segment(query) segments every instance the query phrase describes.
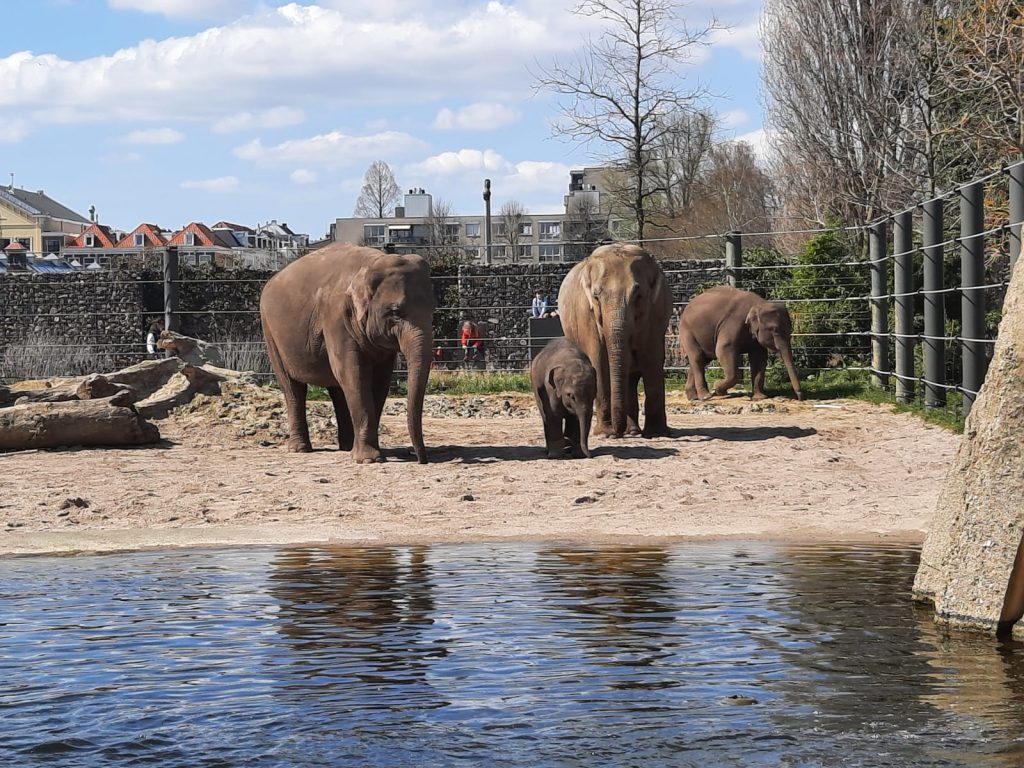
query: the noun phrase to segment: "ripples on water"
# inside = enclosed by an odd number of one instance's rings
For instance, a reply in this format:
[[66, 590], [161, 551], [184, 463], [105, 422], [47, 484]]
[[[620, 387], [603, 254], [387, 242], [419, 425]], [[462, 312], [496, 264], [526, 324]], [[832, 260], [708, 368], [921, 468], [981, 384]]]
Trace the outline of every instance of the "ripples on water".
[[917, 556], [910, 548], [800, 547], [729, 542], [657, 548], [574, 549], [519, 545], [193, 551], [0, 560], [0, 765], [312, 766], [317, 765], [435, 766], [1018, 766], [1024, 764], [1024, 650], [983, 637], [944, 637], [908, 598]]

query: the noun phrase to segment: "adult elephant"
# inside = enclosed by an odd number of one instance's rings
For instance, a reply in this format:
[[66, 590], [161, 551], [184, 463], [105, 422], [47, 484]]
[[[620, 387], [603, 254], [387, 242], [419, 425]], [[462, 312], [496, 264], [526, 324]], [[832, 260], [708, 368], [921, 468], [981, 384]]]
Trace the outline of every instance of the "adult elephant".
[[646, 437], [668, 434], [665, 410], [664, 345], [672, 304], [671, 295], [661, 268], [651, 255], [637, 245], [614, 243], [597, 248], [590, 256], [574, 266], [562, 282], [558, 297], [558, 310], [565, 335], [586, 353], [597, 372], [597, 387], [594, 434], [619, 437], [640, 434], [638, 388], [641, 378], [645, 389], [645, 416], [642, 434]]
[[387, 254], [374, 249], [336, 243], [313, 252], [288, 265], [266, 282], [260, 301], [261, 318], [270, 361], [285, 398], [289, 424], [288, 450], [299, 452], [311, 451], [305, 406], [308, 384], [327, 387], [336, 412], [341, 450], [350, 450], [358, 464], [382, 461], [377, 430], [388, 392], [398, 350], [408, 361], [407, 427], [419, 463], [426, 463], [427, 457], [422, 434], [422, 409], [432, 353], [432, 318], [435, 302], [427, 265], [420, 256]]
[[723, 370], [724, 378], [715, 383], [715, 394], [722, 395], [739, 381], [741, 356], [747, 353], [751, 371], [753, 400], [766, 398], [763, 388], [769, 350], [778, 352], [786, 367], [797, 399], [804, 399], [793, 361], [791, 347], [792, 321], [785, 304], [766, 300], [757, 294], [727, 286], [717, 286], [707, 290], [692, 299], [681, 314], [679, 326], [680, 349], [689, 361], [686, 393], [689, 399], [711, 397], [705, 377], [705, 367], [710, 360], [717, 358]]

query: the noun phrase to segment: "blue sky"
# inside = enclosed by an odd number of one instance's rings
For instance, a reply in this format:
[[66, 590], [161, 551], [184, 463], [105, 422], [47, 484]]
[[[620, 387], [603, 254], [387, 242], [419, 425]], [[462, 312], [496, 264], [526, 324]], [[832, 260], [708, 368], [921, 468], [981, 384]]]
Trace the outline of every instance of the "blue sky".
[[[422, 187], [463, 215], [482, 211], [482, 180], [491, 177], [495, 211], [505, 200], [516, 199], [532, 213], [559, 211], [567, 188], [569, 168], [596, 163], [604, 149], [578, 146], [550, 136], [556, 109], [549, 95], [534, 93], [532, 74], [556, 57], [568, 61], [595, 30], [593, 23], [571, 12], [576, 0], [320, 0], [316, 3], [239, 0], [7, 0], [0, 49], [0, 182], [44, 192], [83, 214], [94, 204], [101, 222], [127, 231], [145, 220], [173, 230], [191, 221], [229, 220], [252, 226], [274, 218], [317, 239], [337, 216], [351, 216], [367, 166], [379, 158], [393, 167], [400, 188]], [[757, 31], [761, 0], [696, 0], [680, 7], [690, 27], [702, 27], [713, 14], [727, 26], [685, 71], [682, 89], [702, 83], [718, 96], [708, 103], [724, 119], [723, 137], [761, 141], [760, 52]]]

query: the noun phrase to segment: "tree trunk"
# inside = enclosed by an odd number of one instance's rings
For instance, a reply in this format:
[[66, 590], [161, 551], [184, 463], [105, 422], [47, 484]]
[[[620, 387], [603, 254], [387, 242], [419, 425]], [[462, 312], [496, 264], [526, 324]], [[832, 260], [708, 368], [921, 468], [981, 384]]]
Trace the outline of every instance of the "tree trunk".
[[29, 403], [0, 410], [0, 450], [40, 449], [79, 445], [93, 446], [108, 445], [138, 445], [158, 442], [161, 438], [158, 428], [144, 419], [131, 404], [132, 394], [124, 392], [108, 398], [50, 403]]

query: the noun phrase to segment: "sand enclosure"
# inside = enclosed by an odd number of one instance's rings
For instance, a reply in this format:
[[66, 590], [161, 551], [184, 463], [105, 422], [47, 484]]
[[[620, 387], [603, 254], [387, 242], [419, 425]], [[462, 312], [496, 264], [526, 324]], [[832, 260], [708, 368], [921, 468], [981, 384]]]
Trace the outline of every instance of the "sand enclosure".
[[343, 542], [378, 543], [544, 540], [575, 542], [635, 541], [642, 538], [922, 539], [959, 436], [883, 406], [854, 401], [803, 402], [779, 398], [755, 404], [740, 396], [694, 406], [671, 392], [669, 406], [670, 439], [594, 439], [592, 460], [545, 460], [540, 422], [530, 396], [428, 397], [424, 427], [431, 464], [410, 462], [402, 401], [389, 401], [380, 438], [389, 460], [384, 464], [359, 466], [337, 448], [329, 403], [311, 403], [314, 454], [290, 454], [283, 449], [283, 408], [274, 390], [237, 386], [220, 397], [200, 397], [158, 424], [165, 441], [157, 447], [14, 452], [0, 455], [0, 553], [24, 553], [252, 543]]

